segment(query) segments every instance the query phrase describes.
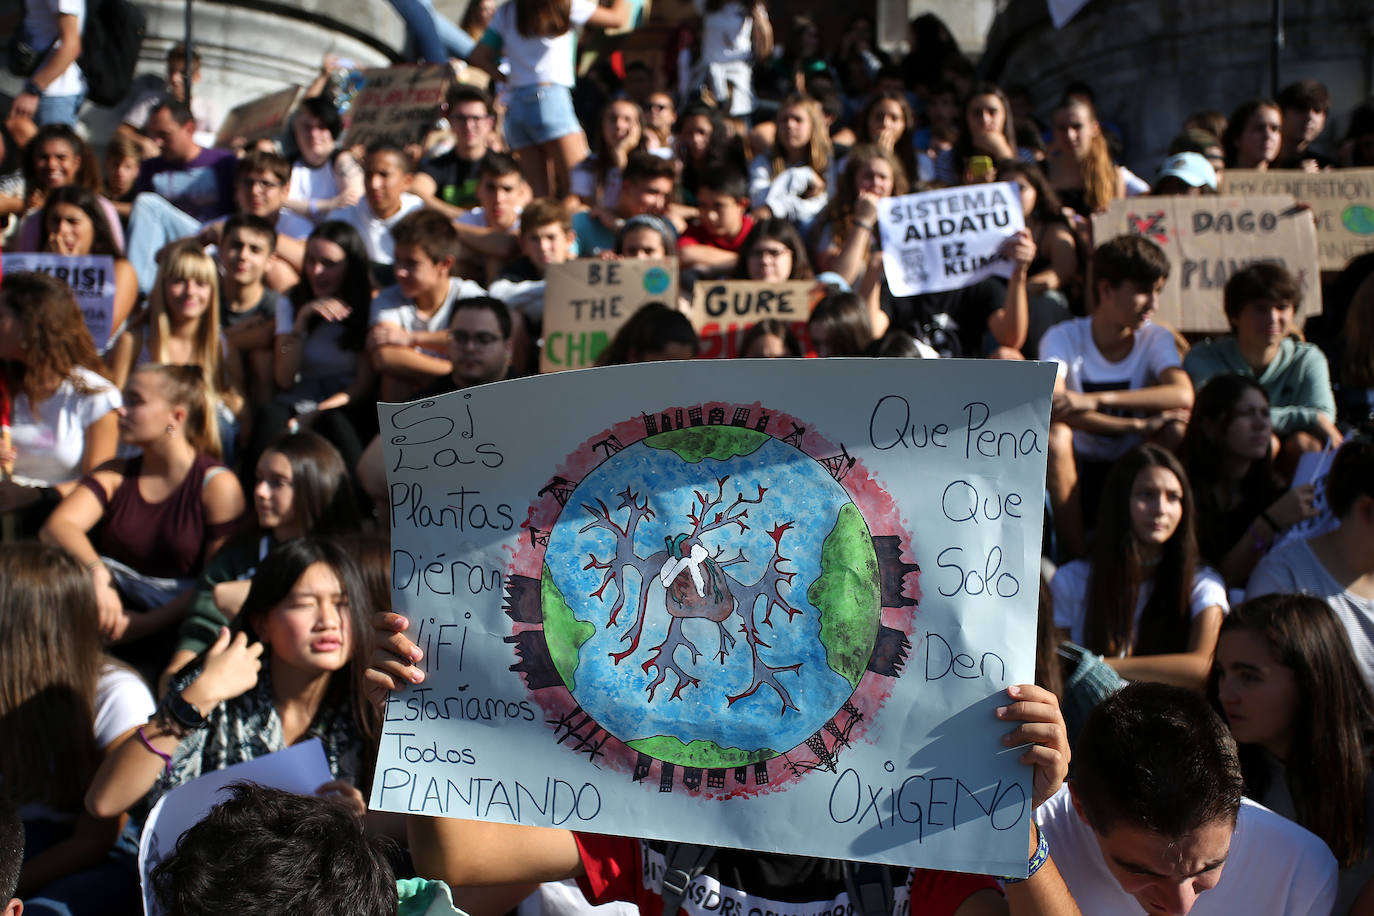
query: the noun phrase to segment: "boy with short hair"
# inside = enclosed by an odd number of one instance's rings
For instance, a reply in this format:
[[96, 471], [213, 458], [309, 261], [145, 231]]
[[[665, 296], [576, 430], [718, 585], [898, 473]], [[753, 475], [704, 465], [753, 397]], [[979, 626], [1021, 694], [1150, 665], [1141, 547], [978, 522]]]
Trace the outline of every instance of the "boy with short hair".
[[730, 166], [718, 166], [705, 171], [698, 189], [699, 218], [679, 237], [678, 246], [681, 265], [684, 270], [693, 269], [705, 276], [723, 276], [734, 270], [738, 261], [738, 252], [755, 221], [748, 214], [749, 198], [747, 177], [737, 168]]
[[595, 256], [601, 253], [614, 250], [616, 233], [625, 220], [645, 213], [668, 218], [668, 206], [673, 194], [676, 178], [675, 162], [644, 151], [636, 151], [629, 154], [622, 176], [622, 187], [615, 206], [608, 215], [598, 209], [578, 211], [573, 217], [572, 227], [578, 239], [579, 253], [584, 256]]
[[423, 207], [423, 200], [409, 192], [414, 172], [410, 159], [400, 147], [391, 142], [379, 141], [369, 146], [364, 159], [365, 195], [353, 205], [333, 211], [328, 218], [348, 223], [357, 229], [366, 244], [370, 261], [379, 286], [388, 285], [393, 278], [394, 242], [392, 231], [408, 214]]
[[507, 153], [488, 152], [477, 165], [478, 180], [476, 194], [479, 205], [457, 218], [455, 224], [463, 249], [457, 274], [489, 284], [497, 278], [508, 261], [517, 257], [519, 249], [516, 228], [524, 205], [529, 200], [530, 190], [515, 159]]
[[1276, 100], [1281, 110], [1282, 132], [1281, 152], [1273, 168], [1295, 168], [1313, 171], [1338, 165], [1335, 160], [1315, 149], [1314, 144], [1325, 130], [1331, 99], [1329, 89], [1317, 79], [1306, 78], [1285, 87], [1279, 92]]
[[1156, 244], [1140, 236], [1123, 235], [1102, 244], [1093, 255], [1093, 272], [1097, 305], [1091, 316], [1058, 323], [1043, 335], [1039, 347], [1040, 358], [1060, 364], [1054, 392], [1048, 453], [1048, 488], [1062, 555], [1068, 558], [1086, 553], [1084, 506], [1092, 506], [1106, 470], [1116, 458], [1146, 438], [1172, 449], [1180, 442], [1193, 401], [1193, 387], [1182, 367], [1172, 332], [1150, 321], [1169, 271], [1168, 258]]
[[494, 134], [494, 120], [490, 95], [481, 88], [463, 83], [456, 83], [449, 88], [446, 98], [447, 119], [453, 129], [455, 144], [451, 150], [422, 163], [414, 178], [412, 191], [430, 207], [454, 219], [478, 204], [476, 192], [479, 179], [478, 166], [489, 150]]
[[477, 284], [452, 275], [458, 248], [458, 234], [446, 216], [433, 210], [421, 209], [399, 220], [392, 231], [396, 285], [383, 290], [373, 301], [367, 345], [374, 366], [381, 376], [379, 396], [381, 401], [404, 401], [453, 369], [447, 355], [449, 314], [456, 299], [483, 295], [485, 291]]
[[249, 395], [254, 403], [261, 403], [271, 398], [273, 386], [273, 357], [272, 350], [276, 311], [281, 296], [265, 284], [264, 277], [276, 246], [277, 234], [272, 225], [261, 216], [240, 213], [225, 221], [217, 255], [220, 271], [221, 330], [230, 351], [230, 357], [242, 360]]
[[546, 286], [545, 273], [548, 265], [564, 263], [576, 258], [577, 235], [573, 229], [573, 215], [567, 206], [550, 198], [541, 198], [530, 203], [521, 214], [518, 239], [522, 256], [508, 265], [490, 288], [491, 295], [505, 303], [513, 311], [513, 364], [522, 372], [531, 368], [531, 341], [538, 339], [543, 316]]

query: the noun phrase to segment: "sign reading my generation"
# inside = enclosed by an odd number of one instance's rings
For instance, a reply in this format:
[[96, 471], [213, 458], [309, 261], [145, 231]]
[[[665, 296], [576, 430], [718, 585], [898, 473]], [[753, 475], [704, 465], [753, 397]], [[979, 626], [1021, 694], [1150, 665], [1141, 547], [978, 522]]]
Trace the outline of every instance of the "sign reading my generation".
[[671, 308], [676, 308], [678, 292], [677, 259], [656, 260], [642, 259], [617, 260], [577, 259], [566, 263], [547, 265], [540, 372], [547, 372], [592, 366], [617, 332], [639, 308], [650, 302], [660, 302]]
[[1224, 286], [1232, 274], [1250, 264], [1263, 261], [1281, 264], [1299, 280], [1304, 298], [1297, 314], [1319, 314], [1322, 309], [1316, 233], [1311, 211], [1296, 209], [1293, 198], [1286, 196], [1247, 197], [1142, 197], [1113, 200], [1107, 212], [1093, 217], [1093, 232], [1099, 243], [1124, 233], [1141, 235], [1159, 244], [1171, 262], [1170, 274], [1160, 298], [1156, 320], [1180, 331], [1216, 333], [1230, 330], [1222, 307]]
[[1342, 270], [1354, 258], [1374, 249], [1374, 169], [1343, 169], [1310, 173], [1299, 170], [1278, 170], [1262, 171], [1229, 169], [1224, 172], [1223, 189], [1226, 194], [1237, 196], [1291, 195], [1299, 201], [1311, 205], [1316, 224], [1320, 266], [1322, 270]]
[[1016, 184], [1004, 183], [974, 184], [883, 199], [878, 208], [885, 275], [893, 295], [901, 297], [962, 288], [992, 276], [1010, 277], [1012, 265], [1000, 252], [1004, 241], [1025, 226]]
[[408, 618], [426, 678], [389, 696], [371, 800], [377, 809], [818, 856], [1024, 876], [1032, 773], [1002, 741], [1009, 728], [994, 715], [1009, 685], [1033, 680], [1042, 502], [1053, 366], [999, 361], [782, 359], [767, 366], [732, 360], [659, 362], [510, 380], [408, 404], [379, 406], [388, 482], [393, 607]]
[[341, 146], [367, 145], [379, 141], [389, 141], [403, 145], [427, 134], [437, 118], [448, 87], [454, 79], [453, 69], [446, 64], [422, 64], [363, 70], [363, 84], [350, 105], [348, 125]]
[[777, 283], [740, 280], [702, 281], [694, 287], [692, 320], [701, 340], [700, 356], [704, 358], [734, 358], [740, 355], [742, 338], [751, 326], [764, 319], [777, 319], [787, 324], [805, 352], [810, 347], [806, 324], [822, 290], [814, 280], [800, 280]]
[[103, 353], [112, 341], [116, 283], [113, 258], [107, 255], [72, 256], [49, 253], [4, 253], [3, 258], [3, 271], [40, 271], [66, 282], [71, 288], [97, 350]]

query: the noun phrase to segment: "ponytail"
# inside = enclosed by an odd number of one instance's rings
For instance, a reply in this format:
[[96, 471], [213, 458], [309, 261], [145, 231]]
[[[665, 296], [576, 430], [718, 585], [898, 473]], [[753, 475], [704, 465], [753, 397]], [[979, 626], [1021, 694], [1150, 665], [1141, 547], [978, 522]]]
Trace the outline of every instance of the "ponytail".
[[169, 403], [186, 408], [185, 436], [196, 452], [218, 458], [223, 457], [215, 406], [216, 398], [200, 367], [195, 365], [145, 364], [137, 368], [135, 372], [155, 372], [161, 377], [163, 389]]

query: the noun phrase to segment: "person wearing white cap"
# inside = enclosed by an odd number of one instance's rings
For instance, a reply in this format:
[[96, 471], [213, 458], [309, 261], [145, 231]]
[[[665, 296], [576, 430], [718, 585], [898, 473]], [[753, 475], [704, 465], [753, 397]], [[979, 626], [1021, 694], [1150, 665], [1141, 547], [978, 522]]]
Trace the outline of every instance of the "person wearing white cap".
[[1194, 152], [1183, 152], [1170, 156], [1161, 166], [1152, 193], [1157, 196], [1185, 195], [1192, 196], [1217, 193], [1217, 176], [1215, 170], [1204, 155]]

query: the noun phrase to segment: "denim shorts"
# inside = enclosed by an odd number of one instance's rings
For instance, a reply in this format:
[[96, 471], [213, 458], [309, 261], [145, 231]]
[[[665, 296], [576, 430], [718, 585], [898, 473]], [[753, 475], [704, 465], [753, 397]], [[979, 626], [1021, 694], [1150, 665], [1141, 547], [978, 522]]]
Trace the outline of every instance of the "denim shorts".
[[512, 149], [521, 149], [551, 141], [583, 130], [574, 110], [570, 90], [565, 86], [553, 84], [519, 86], [509, 91], [505, 121], [507, 140]]

